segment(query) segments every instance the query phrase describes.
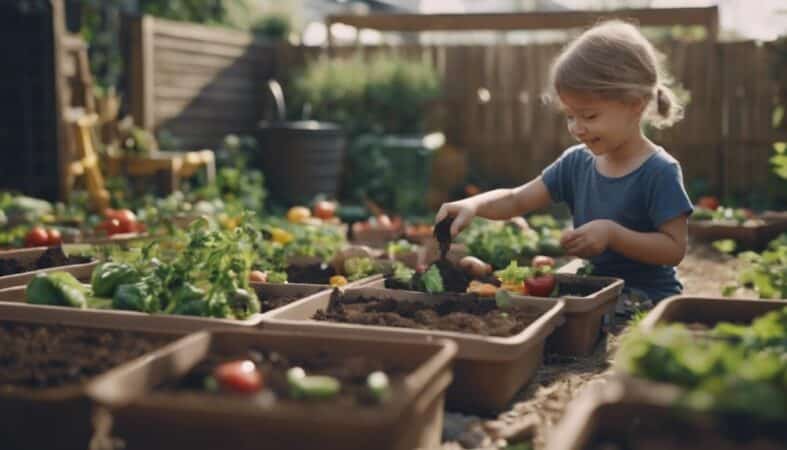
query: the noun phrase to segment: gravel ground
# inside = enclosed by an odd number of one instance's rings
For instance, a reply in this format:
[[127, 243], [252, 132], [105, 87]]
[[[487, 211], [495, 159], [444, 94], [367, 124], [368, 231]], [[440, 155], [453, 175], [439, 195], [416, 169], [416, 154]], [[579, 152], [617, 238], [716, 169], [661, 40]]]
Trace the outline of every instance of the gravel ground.
[[[528, 448], [543, 450], [551, 428], [560, 420], [569, 402], [591, 382], [602, 382], [610, 370], [610, 362], [620, 335], [625, 329], [626, 323], [622, 321], [615, 324], [604, 342], [600, 342], [592, 356], [580, 358], [561, 357], [547, 357], [547, 361], [539, 370], [534, 381], [524, 391], [519, 394], [509, 410], [494, 418], [482, 418], [447, 412], [445, 420], [443, 450], [478, 449], [499, 449], [523, 443], [530, 446], [514, 447], [518, 450]], [[692, 244], [686, 257], [678, 268], [679, 276], [685, 286], [684, 295], [720, 296], [723, 286], [734, 281], [740, 268], [739, 263], [735, 258], [721, 253], [707, 244]], [[735, 295], [739, 297], [753, 297], [753, 293], [743, 291]]]

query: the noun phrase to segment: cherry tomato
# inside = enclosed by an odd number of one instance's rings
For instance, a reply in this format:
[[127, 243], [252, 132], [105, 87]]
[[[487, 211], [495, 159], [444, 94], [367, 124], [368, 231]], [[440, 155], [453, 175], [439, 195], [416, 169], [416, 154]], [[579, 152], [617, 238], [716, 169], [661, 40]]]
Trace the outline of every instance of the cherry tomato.
[[61, 234], [57, 229], [48, 229], [47, 232], [48, 237], [48, 241], [47, 245], [50, 246], [56, 246], [61, 244], [62, 243], [62, 239]]
[[27, 234], [25, 238], [25, 246], [30, 247], [47, 246], [49, 242], [49, 236], [46, 230], [42, 227], [37, 226], [31, 229]]
[[224, 363], [216, 367], [213, 374], [215, 378], [221, 387], [227, 390], [240, 393], [253, 393], [258, 391], [262, 388], [263, 382], [261, 373], [257, 369], [254, 363], [250, 360], [238, 360]]
[[327, 201], [318, 201], [313, 208], [314, 216], [315, 216], [321, 219], [326, 220], [333, 218], [335, 216], [336, 206], [335, 202]]
[[123, 232], [121, 226], [120, 221], [115, 218], [110, 219], [108, 218], [99, 224], [96, 228], [104, 231], [107, 235], [112, 236], [110, 235], [118, 234]]
[[714, 196], [703, 196], [697, 201], [697, 206], [711, 210], [716, 210], [720, 205], [719, 199]]
[[555, 287], [556, 283], [555, 275], [544, 275], [538, 277], [527, 279], [525, 282], [525, 286], [528, 293], [530, 295], [541, 297], [549, 297]]
[[263, 283], [267, 281], [267, 273], [262, 271], [256, 270], [254, 270], [250, 272], [249, 277], [249, 281], [252, 282], [263, 282]]

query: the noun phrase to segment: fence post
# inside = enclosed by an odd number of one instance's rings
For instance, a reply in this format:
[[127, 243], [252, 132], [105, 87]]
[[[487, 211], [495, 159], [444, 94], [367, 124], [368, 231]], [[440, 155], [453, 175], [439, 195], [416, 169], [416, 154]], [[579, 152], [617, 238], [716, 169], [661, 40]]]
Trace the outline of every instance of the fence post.
[[152, 16], [143, 15], [137, 18], [132, 19], [131, 28], [131, 67], [129, 93], [130, 109], [136, 125], [148, 130], [153, 131], [155, 119], [154, 91], [155, 81], [153, 46], [154, 28], [155, 23]]

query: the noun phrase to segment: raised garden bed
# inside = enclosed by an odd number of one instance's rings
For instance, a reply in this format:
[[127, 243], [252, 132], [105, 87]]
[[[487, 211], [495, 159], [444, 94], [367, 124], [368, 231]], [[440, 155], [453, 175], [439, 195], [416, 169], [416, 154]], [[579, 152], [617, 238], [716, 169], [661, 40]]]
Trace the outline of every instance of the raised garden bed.
[[720, 322], [750, 323], [756, 318], [771, 311], [787, 307], [787, 301], [777, 300], [736, 299], [724, 298], [685, 296], [679, 296], [671, 298], [660, 303], [642, 320], [641, 325], [645, 330], [651, 330], [658, 325], [671, 323], [700, 324], [710, 328]]
[[668, 386], [645, 383], [629, 379], [611, 380], [603, 386], [595, 386], [586, 390], [583, 396], [571, 403], [567, 409], [568, 413], [550, 435], [547, 450], [653, 450], [662, 449], [685, 450], [770, 450], [783, 449], [787, 438], [787, 432], [784, 427], [751, 423], [742, 418], [722, 418], [700, 413], [692, 413], [676, 410], [672, 404], [678, 392]]
[[95, 376], [173, 341], [183, 334], [168, 330], [152, 331], [150, 325], [140, 317], [98, 317], [85, 311], [73, 310], [64, 311], [17, 304], [0, 304], [0, 449], [20, 448], [63, 449], [86, 448], [93, 433], [91, 403], [86, 394], [86, 385]]
[[[451, 361], [457, 347], [449, 341], [407, 343], [361, 336], [297, 335], [268, 332], [226, 332], [198, 333], [154, 355], [141, 364], [127, 365], [97, 381], [91, 388], [92, 397], [112, 410], [113, 434], [125, 441], [127, 448], [249, 449], [253, 448], [390, 449], [434, 448], [440, 444], [445, 390], [451, 380]], [[215, 364], [229, 359], [258, 360], [263, 387], [251, 394], [228, 392], [225, 386], [207, 392], [204, 387], [205, 374], [219, 375], [213, 371]], [[302, 398], [303, 391], [292, 389], [288, 371], [298, 366], [306, 373], [332, 377], [341, 384], [341, 394], [328, 398]], [[389, 374], [390, 391], [382, 400], [369, 401], [362, 386], [370, 372], [381, 370]]]
[[573, 356], [583, 356], [592, 353], [599, 340], [603, 335], [603, 319], [605, 315], [613, 313], [618, 298], [622, 292], [624, 281], [618, 278], [606, 277], [584, 276], [556, 273], [558, 288], [558, 297], [564, 300], [566, 305], [564, 311], [565, 321], [549, 338], [547, 342], [547, 348], [549, 352]]
[[0, 304], [9, 303], [24, 304], [42, 311], [46, 314], [54, 315], [71, 311], [79, 311], [94, 317], [96, 322], [100, 323], [107, 320], [123, 320], [123, 318], [134, 318], [146, 321], [152, 329], [159, 329], [183, 332], [191, 332], [209, 328], [246, 327], [258, 327], [262, 320], [262, 314], [255, 314], [244, 320], [239, 320], [205, 317], [167, 314], [149, 314], [140, 312], [105, 309], [80, 309], [61, 306], [27, 305], [26, 286], [17, 286], [10, 288], [0, 289]]
[[264, 314], [279, 308], [303, 299], [314, 294], [321, 292], [328, 288], [324, 285], [294, 283], [256, 283], [252, 282], [251, 285], [256, 291], [261, 305], [261, 313]]
[[760, 250], [766, 247], [768, 243], [782, 233], [787, 231], [787, 214], [771, 212], [763, 214], [742, 222], [731, 220], [727, 221], [719, 220], [689, 220], [688, 227], [690, 237], [696, 240], [705, 242], [726, 239], [732, 239], [745, 248]]
[[[541, 364], [545, 339], [562, 322], [563, 301], [556, 299], [536, 299], [512, 297], [509, 305], [499, 308], [493, 300], [480, 300], [473, 294], [454, 294], [432, 295], [415, 292], [361, 287], [346, 290], [341, 294], [335, 291], [318, 294], [305, 301], [289, 305], [267, 315], [264, 324], [265, 328], [289, 331], [317, 332], [332, 336], [339, 336], [349, 333], [370, 337], [380, 337], [421, 341], [436, 338], [450, 338], [457, 342], [458, 350], [454, 382], [448, 392], [449, 407], [456, 410], [480, 413], [491, 413], [505, 407], [519, 389], [529, 382]], [[370, 300], [384, 309], [374, 314], [347, 314], [347, 307]], [[317, 319], [340, 319], [333, 316], [341, 306], [345, 308], [344, 317], [354, 323], [341, 323]], [[454, 315], [450, 316], [451, 308], [458, 308]]]
[[[623, 281], [616, 278], [585, 276], [556, 273], [557, 289], [555, 297], [565, 299], [566, 305], [564, 312], [565, 322], [547, 339], [547, 351], [555, 353], [578, 356], [592, 353], [602, 333], [602, 324], [604, 315], [612, 311], [623, 288]], [[364, 287], [401, 289], [400, 283], [391, 278], [369, 282]], [[451, 282], [446, 282], [446, 289], [455, 292], [462, 292], [466, 289], [469, 279], [456, 276]], [[536, 300], [544, 297], [527, 297]]]
[[70, 273], [78, 279], [89, 279], [93, 269], [99, 262], [91, 261], [90, 258], [78, 256], [66, 256], [61, 247], [37, 247], [35, 248], [4, 251], [0, 252], [0, 289], [15, 286], [24, 285], [39, 273], [58, 271], [65, 271]]

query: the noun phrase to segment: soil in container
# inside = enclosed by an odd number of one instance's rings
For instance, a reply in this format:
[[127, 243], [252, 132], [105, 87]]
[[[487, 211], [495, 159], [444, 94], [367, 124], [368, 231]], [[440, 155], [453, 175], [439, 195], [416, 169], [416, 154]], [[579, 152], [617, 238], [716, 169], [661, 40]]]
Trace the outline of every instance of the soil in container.
[[345, 298], [338, 290], [334, 290], [327, 310], [320, 310], [312, 317], [316, 320], [365, 325], [372, 325], [457, 332], [499, 337], [509, 337], [520, 333], [540, 316], [541, 312], [531, 307], [519, 307], [513, 306], [501, 311], [493, 299], [484, 299], [472, 294], [465, 294], [457, 296], [446, 296], [440, 303], [432, 304], [420, 301], [401, 301], [392, 299], [363, 297], [353, 298]]
[[130, 360], [138, 357], [168, 343], [172, 338], [122, 331], [97, 330], [57, 325], [33, 325], [9, 323], [1, 323], [0, 328], [0, 390], [51, 388], [81, 383], [92, 377]]
[[0, 259], [0, 276], [10, 275], [37, 270], [68, 265], [79, 264], [90, 262], [90, 258], [81, 256], [66, 256], [61, 247], [49, 247], [37, 259], [30, 261], [21, 261], [16, 258], [6, 258]]
[[260, 312], [263, 313], [285, 306], [303, 297], [284, 297], [274, 297], [260, 298], [261, 310]]
[[290, 265], [286, 270], [288, 276], [287, 280], [291, 283], [324, 284], [329, 284], [330, 278], [336, 274], [335, 270], [329, 264], [321, 263], [316, 264], [302, 265]]
[[[352, 405], [374, 406], [384, 402], [392, 384], [401, 383], [407, 372], [406, 367], [397, 364], [359, 356], [340, 356], [321, 353], [306, 358], [289, 356], [279, 352], [250, 347], [245, 352], [229, 353], [210, 353], [183, 377], [163, 384], [156, 390], [187, 393], [221, 395], [248, 395], [258, 401], [329, 401], [334, 405]], [[227, 376], [226, 368], [238, 363], [245, 364], [248, 370], [254, 370], [254, 378], [244, 383]], [[377, 373], [377, 382], [370, 382], [371, 375]]]
[[688, 420], [689, 416], [683, 418], [680, 414], [668, 416], [663, 413], [657, 415], [647, 414], [633, 414], [628, 410], [628, 416], [607, 424], [600, 430], [595, 431], [589, 441], [590, 445], [583, 447], [592, 450], [653, 450], [660, 449], [693, 450], [701, 449], [712, 450], [738, 450], [742, 449], [761, 450], [781, 449], [787, 437], [782, 425], [777, 424], [755, 423], [745, 417], [724, 417], [711, 421]]

